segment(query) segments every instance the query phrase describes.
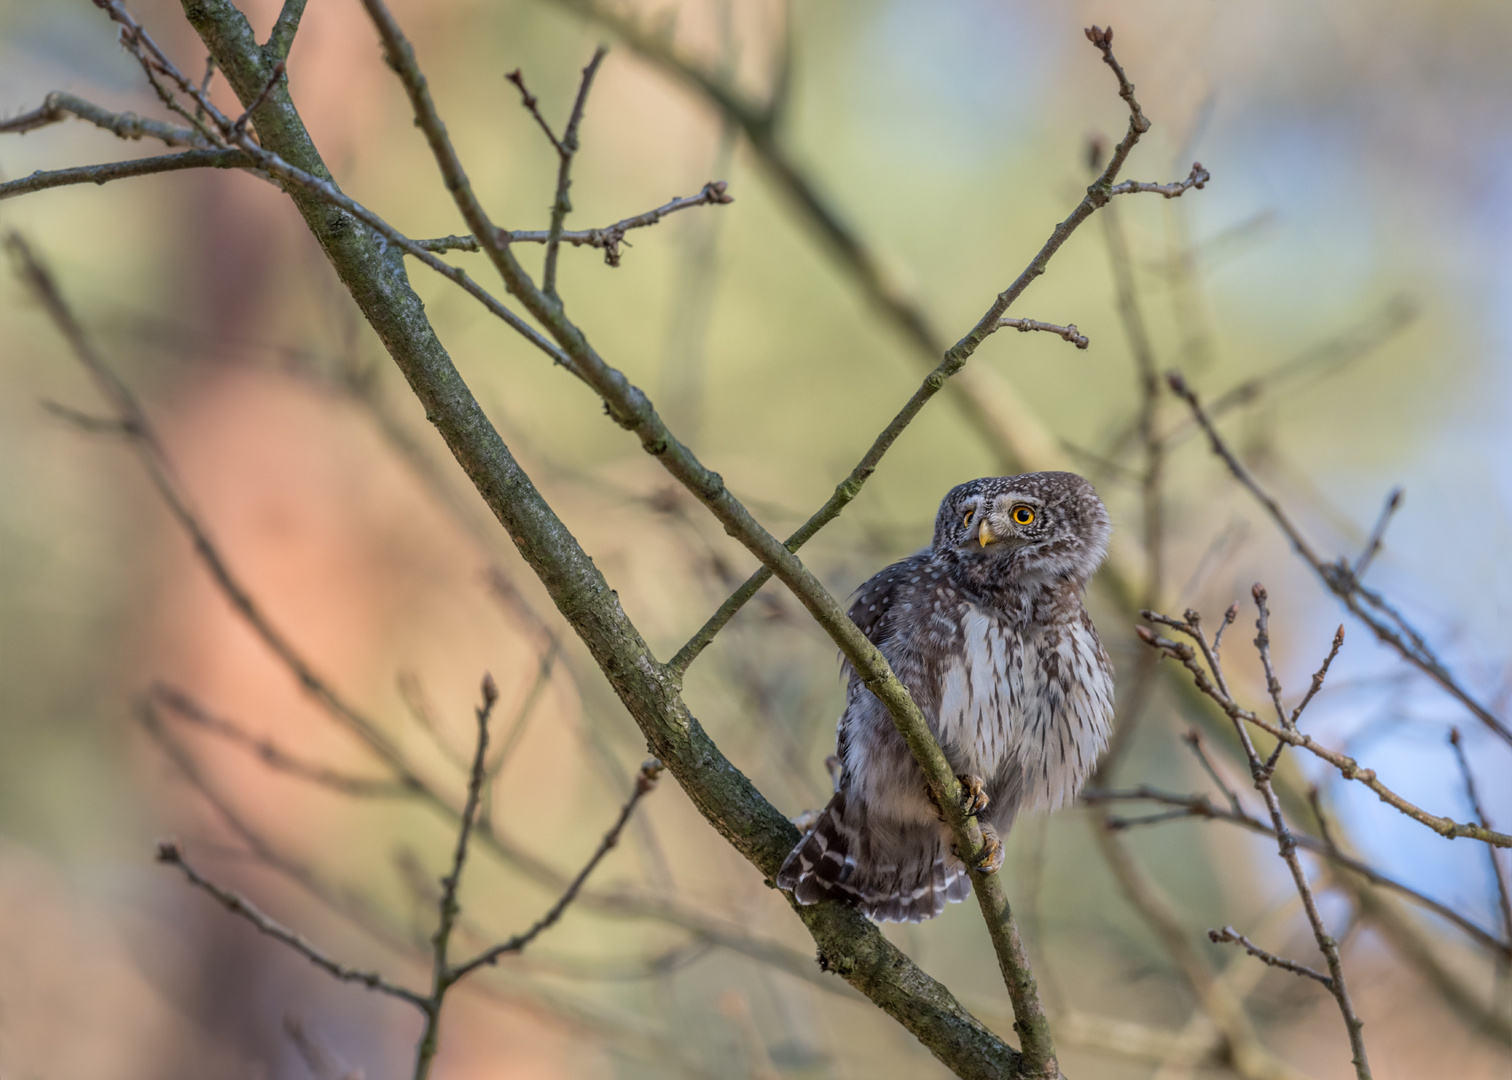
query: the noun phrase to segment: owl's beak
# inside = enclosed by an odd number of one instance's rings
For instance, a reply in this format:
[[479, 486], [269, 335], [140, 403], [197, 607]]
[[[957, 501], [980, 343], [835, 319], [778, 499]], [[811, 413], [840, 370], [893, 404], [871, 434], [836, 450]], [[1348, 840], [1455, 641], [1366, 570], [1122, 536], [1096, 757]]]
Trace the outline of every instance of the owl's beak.
[[988, 519], [985, 515], [981, 522], [978, 535], [980, 546], [985, 547], [998, 539], [992, 530]]

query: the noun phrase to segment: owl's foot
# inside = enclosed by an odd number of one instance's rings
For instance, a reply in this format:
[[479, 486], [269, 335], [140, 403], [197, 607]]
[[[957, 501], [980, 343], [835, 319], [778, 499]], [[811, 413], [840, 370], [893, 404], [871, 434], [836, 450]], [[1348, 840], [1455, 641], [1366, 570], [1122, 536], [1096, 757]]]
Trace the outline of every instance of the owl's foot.
[[[966, 774], [958, 774], [957, 779], [962, 788], [961, 812], [967, 816], [977, 816], [987, 809], [990, 800], [985, 791], [984, 783], [980, 778]], [[933, 806], [936, 814], [943, 823], [946, 819], [933, 790], [926, 785], [925, 795]]]
[[966, 774], [956, 776], [963, 789], [962, 809], [964, 814], [968, 816], [977, 816], [987, 809], [990, 803], [989, 797], [985, 791], [984, 782], [980, 777]]
[[984, 849], [980, 858], [971, 864], [972, 869], [983, 874], [995, 874], [1004, 862], [1004, 847], [995, 830], [984, 822], [981, 827], [984, 844]]

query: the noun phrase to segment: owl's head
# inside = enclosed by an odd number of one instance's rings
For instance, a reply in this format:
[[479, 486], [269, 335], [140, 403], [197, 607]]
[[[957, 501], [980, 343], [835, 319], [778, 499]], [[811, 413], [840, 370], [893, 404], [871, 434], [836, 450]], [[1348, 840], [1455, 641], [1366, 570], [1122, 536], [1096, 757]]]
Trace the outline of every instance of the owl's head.
[[957, 486], [944, 497], [937, 517], [932, 548], [935, 555], [957, 565], [972, 579], [984, 585], [997, 581], [1067, 580], [1083, 586], [1105, 557], [1111, 528], [1106, 509], [1087, 479], [1068, 472], [1039, 472], [1013, 476], [980, 478]]

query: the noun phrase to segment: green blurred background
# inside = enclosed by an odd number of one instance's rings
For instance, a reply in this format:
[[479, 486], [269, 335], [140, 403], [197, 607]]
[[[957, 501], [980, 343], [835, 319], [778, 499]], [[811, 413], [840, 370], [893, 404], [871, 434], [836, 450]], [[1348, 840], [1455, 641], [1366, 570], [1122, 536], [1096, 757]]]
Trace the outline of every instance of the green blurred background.
[[[908, 2], [793, 4], [793, 81], [781, 139], [949, 339], [963, 334], [1082, 195], [1089, 138], [1120, 138], [1127, 118], [1083, 25], [1107, 22], [1153, 127], [1124, 176], [1171, 181], [1202, 160], [1214, 181], [1179, 200], [1127, 197], [1116, 206], [1157, 357], [1211, 397], [1261, 373], [1287, 370], [1223, 427], [1327, 554], [1356, 554], [1387, 490], [1407, 491], [1373, 575], [1481, 697], [1504, 711], [1509, 694], [1512, 407], [1512, 69], [1504, 61], [1512, 14], [1504, 3]], [[286, 1027], [291, 1016], [347, 1070], [407, 1076], [416, 1019], [399, 1005], [327, 980], [151, 864], [153, 839], [176, 834], [214, 873], [337, 954], [418, 983], [415, 959], [243, 855], [228, 827], [139, 729], [134, 702], [158, 679], [298, 752], [371, 776], [375, 766], [310, 703], [217, 594], [126, 447], [61, 423], [41, 402], [98, 410], [94, 390], [17, 280], [0, 286], [0, 1077], [309, 1076]], [[283, 197], [254, 178], [215, 171], [54, 190], [3, 203], [0, 220], [43, 252], [99, 344], [145, 402], [212, 533], [277, 627], [459, 796], [463, 774], [410, 715], [399, 682], [431, 700], [444, 745], [465, 754], [480, 673], [499, 679], [504, 717], [517, 715], [562, 623], [453, 464]], [[603, 225], [726, 179], [734, 204], [691, 210], [633, 235], [617, 270], [590, 249], [563, 250], [561, 288], [571, 315], [772, 530], [787, 533], [825, 498], [919, 381], [920, 363], [709, 106], [593, 23], [550, 1], [395, 3], [478, 192], [507, 227], [544, 228], [556, 159], [502, 75], [518, 67], [558, 125], [595, 43], [612, 43], [584, 121], [569, 226]], [[673, 924], [580, 906], [529, 951], [457, 998], [438, 1064], [439, 1076], [936, 1076], [944, 1070], [904, 1032], [833, 979], [796, 976]], [[755, 564], [567, 377], [452, 286], [410, 265], [441, 338], [512, 447], [606, 574], [659, 656], [669, 656]], [[1137, 1052], [1111, 1020], [1203, 1036], [1189, 988], [1107, 873], [1080, 808], [1015, 830], [1004, 873], [1061, 1030], [1068, 1077], [1223, 1075]], [[1138, 402], [1101, 223], [1081, 229], [1010, 314], [1077, 324], [1093, 341], [1084, 353], [1048, 335], [1000, 334], [973, 358], [1104, 492], [1130, 566], [1142, 561], [1136, 455], [1108, 461]], [[690, 671], [686, 699], [718, 743], [785, 813], [819, 805], [842, 691], [832, 645], [780, 591], [768, 588]], [[426, 810], [314, 791], [188, 729], [176, 731], [214, 786], [270, 842], [401, 938], [429, 925], [424, 884], [442, 873], [452, 837]], [[312, 2], [289, 63], [293, 98], [342, 188], [416, 238], [464, 231], [359, 5]], [[564, 873], [581, 864], [623, 800], [645, 745], [583, 651], [566, 640], [499, 782], [492, 809], [501, 832]], [[1260, 578], [1270, 586], [1282, 680], [1301, 690], [1343, 614], [1189, 432], [1172, 449], [1163, 607], [1219, 613]], [[1420, 804], [1462, 820], [1470, 815], [1445, 735], [1459, 724], [1493, 822], [1512, 826], [1512, 753], [1355, 626], [1310, 723]], [[945, 394], [909, 429], [856, 503], [804, 555], [838, 594], [926, 542], [940, 495], [998, 460]], [[665, 780], [594, 882], [663, 895], [806, 963], [813, 947], [785, 906]], [[1377, 1077], [1507, 1077], [1510, 1055], [1329, 891], [1324, 913], [1342, 927]], [[1314, 952], [1273, 849], [1215, 825], [1173, 824], [1128, 835], [1192, 931], [1229, 922], [1304, 960]], [[107, 20], [84, 0], [0, 4], [0, 109], [13, 116], [59, 88], [120, 111], [161, 112]], [[1498, 918], [1485, 851], [1441, 839], [1302, 763], [1369, 859], [1490, 928]], [[784, 36], [781, 4], [693, 0], [625, 9], [762, 97]], [[1235, 970], [1264, 1043], [1303, 1076], [1350, 1075], [1343, 1029], [1325, 992], [1240, 958]], [[979, 916], [968, 907], [888, 934], [1000, 1032], [1011, 1022]], [[528, 926], [555, 893], [512, 867], [479, 855], [462, 897], [480, 943]], [[0, 140], [3, 177], [154, 151], [75, 122]], [[1176, 736], [1188, 723], [1157, 695], [1117, 779], [1212, 790]], [[144, 0], [131, 8], [187, 71], [204, 56], [177, 4]], [[1494, 972], [1443, 925], [1421, 923], [1443, 965], [1490, 1003]], [[1137, 653], [1130, 625], [1093, 597], [1105, 641], [1125, 669]], [[1230, 649], [1250, 701], [1262, 700], [1244, 617]], [[502, 603], [488, 568], [511, 580], [524, 600]], [[243, 4], [262, 35], [278, 5]], [[480, 256], [455, 255], [480, 282], [493, 283]], [[1161, 429], [1182, 432], [1183, 413], [1164, 402]]]

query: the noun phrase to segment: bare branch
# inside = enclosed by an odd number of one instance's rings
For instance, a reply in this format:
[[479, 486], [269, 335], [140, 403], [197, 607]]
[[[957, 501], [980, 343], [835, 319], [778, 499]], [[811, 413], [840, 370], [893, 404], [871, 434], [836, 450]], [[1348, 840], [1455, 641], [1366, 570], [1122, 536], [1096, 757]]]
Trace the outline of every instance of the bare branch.
[[515, 85], [521, 94], [523, 107], [530, 113], [548, 139], [559, 158], [566, 154], [562, 143], [553, 132], [549, 124], [539, 110], [539, 101], [526, 87], [521, 70], [517, 68], [505, 76], [507, 80]]
[[1331, 977], [1290, 960], [1268, 952], [1258, 947], [1245, 936], [1237, 932], [1230, 926], [1226, 926], [1221, 929], [1209, 929], [1208, 938], [1215, 943], [1230, 943], [1240, 945], [1251, 955], [1261, 960], [1268, 965], [1302, 976], [1316, 980], [1331, 991], [1334, 985]]
[[599, 45], [583, 71], [581, 83], [563, 136], [558, 146], [560, 160], [556, 191], [552, 209], [543, 273], [543, 292], [549, 296], [556, 296], [556, 282], [557, 260], [564, 221], [571, 208], [569, 195], [571, 166], [579, 145], [578, 133], [592, 81], [607, 51], [606, 47]]
[[1344, 628], [1342, 624], [1337, 629], [1329, 651], [1317, 672], [1314, 673], [1308, 690], [1299, 704], [1295, 707], [1290, 716], [1290, 726], [1295, 729], [1301, 714], [1317, 693], [1321, 690], [1329, 668], [1341, 649], [1344, 639]]
[[199, 168], [234, 169], [252, 170], [256, 166], [242, 151], [232, 148], [197, 150], [109, 163], [54, 170], [39, 170], [25, 177], [0, 184], [0, 200], [11, 198], [53, 188], [89, 183], [100, 185], [120, 179]]
[[1094, 837], [1125, 898], [1158, 937], [1176, 967], [1227, 1044], [1225, 1053], [1237, 1071], [1246, 1076], [1269, 1076], [1275, 1074], [1275, 1061], [1262, 1045], [1238, 995], [1214, 975], [1207, 961], [1201, 956], [1163, 889], [1138, 863], [1108, 827], [1095, 828]]
[[1210, 173], [1199, 163], [1194, 163], [1188, 177], [1181, 181], [1162, 184], [1134, 181], [1124, 181], [1114, 186], [1110, 193], [1114, 195], [1137, 193], [1158, 193], [1169, 199], [1179, 197], [1191, 188], [1202, 189], [1211, 178]]
[[[892, 445], [928, 402], [965, 365], [982, 341], [997, 330], [1007, 309], [1047, 267], [1050, 260], [1080, 224], [1108, 201], [1107, 193], [1130, 149], [1149, 125], [1110, 49], [1111, 33], [1095, 27], [1087, 32], [1119, 77], [1121, 94], [1130, 105], [1130, 127], [1117, 152], [1072, 213], [1060, 223], [1013, 283], [999, 295], [969, 333], [949, 350], [887, 427], [877, 436], [871, 447], [823, 507], [784, 543], [784, 554], [792, 553], [833, 519], [854, 499]], [[771, 561], [754, 547], [750, 548], [764, 564], [732, 595], [666, 665], [679, 676], [723, 627], [774, 573]], [[670, 464], [668, 455], [659, 455], [664, 464]], [[684, 480], [697, 495], [698, 488]]]
[[87, 121], [123, 139], [139, 140], [146, 137], [154, 138], [170, 146], [189, 146], [208, 150], [213, 145], [191, 127], [181, 127], [142, 117], [133, 112], [115, 113], [66, 92], [57, 91], [47, 94], [42, 107], [0, 122], [0, 133], [24, 133], [74, 117]]
[[[708, 182], [697, 195], [675, 198], [662, 206], [602, 228], [561, 232], [559, 240], [568, 244], [603, 249], [607, 265], [618, 268], [621, 258], [620, 246], [626, 243], [625, 234], [634, 229], [655, 225], [671, 213], [698, 206], [730, 204], [735, 200], [728, 194], [726, 181]], [[454, 250], [477, 252], [483, 249], [474, 235], [466, 235], [416, 241], [418, 247], [431, 252]], [[546, 243], [550, 236], [549, 230], [499, 230], [499, 236], [507, 243]]]
[[261, 108], [280, 80], [284, 77], [286, 65], [284, 59], [279, 59], [275, 64], [271, 73], [261, 92], [257, 97], [232, 124], [232, 132], [236, 135], [244, 134], [254, 112]]
[[1356, 1074], [1359, 1080], [1368, 1080], [1371, 1074], [1362, 1035], [1363, 1023], [1357, 1015], [1343, 973], [1338, 942], [1326, 929], [1296, 849], [1298, 845], [1285, 820], [1272, 781], [1275, 758], [1268, 764], [1262, 761], [1252, 742], [1246, 720], [1280, 737], [1312, 741], [1291, 727], [1281, 700], [1281, 688], [1270, 670], [1267, 593], [1258, 582], [1251, 591], [1258, 611], [1256, 644], [1267, 670], [1270, 693], [1278, 715], [1278, 723], [1274, 727], [1238, 706], [1229, 695], [1217, 657], [1208, 649], [1195, 612], [1188, 611], [1186, 624], [1163, 616], [1156, 619], [1199, 642], [1213, 679], [1208, 681], [1189, 646], [1175, 644], [1141, 627], [1139, 637], [1168, 655], [1176, 655], [1198, 680], [1199, 688], [1223, 706], [1241, 742], [1257, 790], [1266, 802], [1281, 858], [1286, 863], [1319, 948], [1327, 960], [1330, 981], [1329, 988], [1335, 998], [1349, 1037]]
[[614, 824], [602, 839], [597, 849], [550, 909], [527, 930], [450, 969], [451, 981], [459, 980], [483, 965], [495, 965], [502, 955], [521, 951], [543, 932], [556, 923], [577, 897], [582, 886], [606, 855], [615, 847], [639, 800], [654, 789], [663, 767], [654, 757], [643, 764], [631, 795], [622, 808]]
[[143, 409], [129, 389], [99, 355], [64, 300], [50, 274], [18, 234], [9, 233], [3, 242], [17, 263], [20, 275], [73, 349], [74, 354], [118, 416], [162, 500], [194, 544], [195, 552], [239, 615], [294, 676], [304, 689], [346, 728], [359, 736], [392, 770], [403, 783], [423, 787], [396, 745], [368, 718], [350, 705], [323, 680], [273, 625], [233, 572], [184, 495], [165, 451]]
[[1203, 747], [1200, 733], [1195, 727], [1182, 736], [1182, 741], [1190, 747], [1205, 771], [1224, 795], [1234, 815], [1245, 816], [1237, 795], [1221, 778], [1207, 756]]
[[221, 887], [204, 877], [185, 860], [181, 846], [175, 841], [162, 841], [158, 844], [156, 858], [158, 862], [178, 867], [192, 884], [210, 895], [229, 911], [250, 923], [260, 932], [288, 946], [340, 981], [357, 983], [424, 1009], [424, 999], [412, 991], [388, 981], [381, 974], [353, 969], [327, 956], [295, 931], [286, 928], [265, 915], [239, 894]]
[[[1506, 952], [1504, 959], [1512, 962], [1512, 887], [1509, 883], [1507, 871], [1495, 848], [1488, 848], [1488, 853], [1496, 886]], [[1460, 733], [1457, 728], [1451, 728], [1449, 740], [1463, 777], [1468, 800], [1477, 819], [1483, 826], [1490, 827], [1490, 823], [1479, 796], [1473, 772], [1463, 746]]]
[[1215, 657], [1220, 654], [1221, 639], [1226, 629], [1234, 623], [1237, 617], [1238, 609], [1238, 603], [1234, 602], [1226, 609], [1223, 621], [1214, 635], [1212, 650]]
[[1090, 344], [1089, 339], [1080, 333], [1075, 324], [1063, 326], [1026, 318], [1001, 318], [997, 324], [998, 328], [1014, 328], [1021, 332], [1040, 331], [1052, 333], [1075, 345], [1079, 349], [1085, 350]]
[[1427, 812], [1406, 800], [1378, 780], [1374, 770], [1362, 768], [1355, 759], [1322, 746], [1305, 733], [1273, 724], [1240, 706], [1213, 684], [1207, 672], [1195, 661], [1195, 652], [1190, 646], [1161, 637], [1141, 626], [1138, 630], [1141, 640], [1178, 661], [1191, 672], [1198, 690], [1216, 702], [1231, 719], [1246, 721], [1289, 745], [1306, 749], [1336, 768], [1345, 779], [1358, 781], [1373, 790], [1383, 801], [1447, 838], [1470, 837], [1498, 847], [1512, 847], [1512, 837], [1477, 825], [1460, 823]]
[[460, 914], [457, 892], [468, 855], [468, 845], [478, 813], [486, 776], [485, 765], [489, 738], [488, 722], [499, 695], [497, 686], [491, 674], [485, 673], [481, 683], [482, 703], [475, 710], [477, 729], [476, 743], [450, 872], [442, 878], [438, 906], [439, 912], [437, 928], [432, 936], [432, 992], [423, 1007], [426, 1018], [425, 1027], [417, 1047], [414, 1080], [425, 1080], [439, 1047], [439, 1022], [446, 994], [455, 980], [450, 969], [449, 944]]
[[406, 797], [418, 794], [417, 786], [390, 779], [353, 776], [320, 764], [308, 762], [286, 752], [270, 739], [254, 735], [232, 721], [211, 714], [185, 693], [165, 684], [157, 683], [149, 690], [148, 697], [188, 722], [253, 755], [271, 770], [299, 778], [348, 796], [385, 798]]
[[307, 0], [284, 0], [281, 10], [268, 39], [263, 48], [270, 55], [282, 63], [288, 57], [292, 44], [297, 33]]
[[1356, 561], [1351, 572], [1356, 580], [1361, 580], [1367, 568], [1381, 549], [1385, 533], [1393, 516], [1400, 507], [1404, 492], [1401, 487], [1396, 487], [1389, 494], [1363, 551]]
[[1222, 459], [1236, 479], [1253, 495], [1290, 540], [1294, 549], [1313, 569], [1325, 586], [1336, 595], [1355, 616], [1370, 627], [1379, 639], [1393, 648], [1406, 660], [1433, 679], [1511, 746], [1512, 734], [1503, 721], [1465, 690], [1419, 635], [1382, 597], [1361, 585], [1345, 560], [1330, 564], [1318, 556], [1276, 500], [1263, 489], [1224, 442], [1195, 395], [1178, 372], [1170, 372], [1167, 378], [1172, 391], [1188, 405], [1194, 416], [1208, 436], [1213, 452]]
[[[1147, 784], [1124, 790], [1085, 789], [1080, 801], [1093, 805], [1117, 802], [1142, 801], [1176, 808], [1173, 814], [1164, 813], [1137, 818], [1108, 817], [1108, 828], [1123, 829], [1181, 819], [1213, 820], [1233, 824], [1257, 834], [1276, 838], [1272, 827], [1240, 810], [1225, 810], [1216, 806], [1204, 795], [1183, 795], [1162, 791]], [[1296, 845], [1364, 878], [1370, 883], [1393, 891], [1450, 922], [1491, 952], [1512, 959], [1512, 947], [1453, 909], [1343, 852], [1326, 835], [1321, 839], [1293, 831], [1292, 837]]]

